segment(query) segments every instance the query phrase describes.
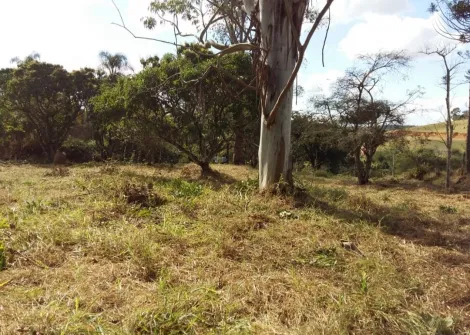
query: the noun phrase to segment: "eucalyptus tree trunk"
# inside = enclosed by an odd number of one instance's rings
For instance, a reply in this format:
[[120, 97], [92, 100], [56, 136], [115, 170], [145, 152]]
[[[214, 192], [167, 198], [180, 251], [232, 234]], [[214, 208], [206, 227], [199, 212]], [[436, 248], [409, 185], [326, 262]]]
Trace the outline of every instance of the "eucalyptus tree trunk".
[[469, 176], [470, 174], [470, 83], [469, 86], [469, 103], [467, 119], [467, 128], [466, 147], [466, 172]]
[[451, 111], [450, 100], [450, 82], [451, 74], [449, 70], [447, 70], [446, 79], [446, 110], [447, 114], [446, 125], [446, 144], [447, 152], [446, 171], [445, 188], [450, 191], [451, 164], [452, 149], [453, 135], [453, 123]]
[[[264, 108], [267, 112], [272, 110], [282, 90], [286, 86], [295, 67], [297, 52], [293, 29], [300, 30], [305, 8], [305, 0], [293, 2], [282, 0], [259, 0], [260, 31], [262, 54], [262, 59], [267, 54], [262, 75], [266, 81], [262, 91]], [[291, 144], [291, 123], [293, 92], [291, 87], [276, 114], [275, 122], [271, 125], [267, 125], [264, 112], [261, 119], [261, 126], [259, 152], [259, 186], [261, 190], [268, 189], [272, 187], [281, 180], [292, 183]], [[289, 7], [294, 17], [300, 17], [300, 21], [290, 19], [286, 13], [285, 2]], [[293, 27], [291, 23], [296, 21], [300, 27]]]

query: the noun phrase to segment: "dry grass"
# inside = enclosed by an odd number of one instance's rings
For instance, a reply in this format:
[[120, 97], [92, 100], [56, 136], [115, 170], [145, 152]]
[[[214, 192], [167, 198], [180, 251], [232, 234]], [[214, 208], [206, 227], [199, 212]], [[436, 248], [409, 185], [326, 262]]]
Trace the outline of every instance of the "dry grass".
[[[0, 237], [5, 247], [6, 267], [0, 274], [0, 334], [424, 334], [463, 334], [470, 331], [470, 202], [463, 193], [449, 194], [421, 185], [382, 182], [366, 187], [358, 187], [348, 178], [329, 179], [297, 176], [308, 192], [285, 198], [260, 196], [256, 191], [256, 171], [243, 167], [217, 166], [218, 174], [202, 180], [195, 178], [193, 168], [126, 166], [82, 166], [70, 167], [68, 175], [46, 176], [47, 167], [0, 166]], [[129, 186], [145, 195], [144, 203], [129, 201]], [[352, 241], [366, 257], [341, 247], [341, 240]], [[165, 202], [148, 201], [149, 194], [158, 194]]]

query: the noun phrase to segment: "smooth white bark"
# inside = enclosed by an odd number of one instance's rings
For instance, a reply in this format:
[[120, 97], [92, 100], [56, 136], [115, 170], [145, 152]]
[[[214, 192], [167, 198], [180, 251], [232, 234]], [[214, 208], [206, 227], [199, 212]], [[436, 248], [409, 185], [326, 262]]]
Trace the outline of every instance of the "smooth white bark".
[[[267, 82], [262, 93], [266, 98], [265, 110], [271, 111], [282, 90], [286, 85], [294, 68], [296, 60], [295, 42], [293, 38], [291, 23], [286, 14], [283, 0], [259, 0], [259, 6], [261, 27], [261, 48], [268, 51], [268, 56], [266, 60], [266, 71], [264, 75]], [[259, 185], [261, 190], [270, 188], [282, 179], [287, 182], [291, 182], [291, 161], [290, 157], [291, 143], [290, 139], [291, 133], [291, 123], [293, 90], [291, 89], [282, 103], [273, 125], [266, 127], [264, 115], [262, 116], [259, 153]]]

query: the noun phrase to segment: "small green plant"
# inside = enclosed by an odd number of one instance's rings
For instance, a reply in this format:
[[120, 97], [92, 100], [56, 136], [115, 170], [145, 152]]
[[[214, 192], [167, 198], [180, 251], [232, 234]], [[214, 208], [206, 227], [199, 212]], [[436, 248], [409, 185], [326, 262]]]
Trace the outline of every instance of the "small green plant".
[[365, 271], [364, 270], [361, 274], [361, 279], [360, 283], [361, 291], [364, 295], [365, 294], [368, 292], [368, 277]]
[[279, 216], [280, 218], [288, 220], [289, 219], [296, 219], [300, 218], [294, 213], [290, 211], [281, 211], [279, 214]]
[[26, 213], [32, 214], [36, 214], [45, 212], [48, 208], [47, 204], [45, 201], [41, 200], [34, 200], [28, 201], [27, 199], [24, 204], [24, 209]]
[[197, 183], [191, 182], [186, 181], [181, 179], [175, 179], [172, 183], [172, 185], [171, 185], [173, 189], [172, 193], [175, 197], [182, 198], [193, 198], [198, 196], [202, 193], [203, 189], [203, 186]]
[[297, 264], [308, 265], [314, 266], [320, 268], [331, 268], [336, 266], [341, 263], [341, 259], [338, 254], [336, 248], [332, 247], [333, 248], [321, 248], [314, 251], [313, 255], [309, 254], [301, 256], [293, 262]]
[[10, 227], [9, 223], [8, 225], [8, 220], [5, 218], [0, 218], [0, 229], [5, 229]]
[[318, 267], [332, 267], [338, 264], [338, 257], [337, 253], [336, 248], [324, 248], [322, 249], [318, 249], [314, 258], [314, 264]]
[[439, 208], [440, 212], [444, 214], [456, 214], [458, 212], [457, 208], [453, 207], [454, 206], [440, 205]]
[[245, 195], [251, 194], [258, 190], [259, 181], [256, 179], [246, 179], [248, 180], [244, 180], [236, 182], [232, 187], [233, 192], [239, 196], [247, 196]]

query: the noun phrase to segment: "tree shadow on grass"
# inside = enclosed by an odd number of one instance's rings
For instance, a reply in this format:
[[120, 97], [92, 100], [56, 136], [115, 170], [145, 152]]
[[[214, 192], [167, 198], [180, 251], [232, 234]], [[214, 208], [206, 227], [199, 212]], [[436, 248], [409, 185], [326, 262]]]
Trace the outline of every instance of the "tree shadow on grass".
[[187, 176], [171, 177], [167, 177], [160, 175], [147, 175], [139, 173], [135, 171], [122, 171], [121, 173], [122, 175], [135, 180], [142, 183], [151, 183], [155, 184], [166, 185], [174, 183], [178, 180], [183, 180], [189, 182], [193, 182], [203, 184], [210, 187], [214, 190], [218, 190], [224, 185], [229, 185], [238, 181], [229, 175], [221, 172], [212, 170], [211, 172], [201, 173], [197, 176]]
[[[440, 195], [455, 194], [469, 194], [470, 186], [470, 178], [466, 176], [454, 177], [451, 184], [451, 191], [446, 190], [443, 182], [440, 184], [434, 184], [440, 178], [436, 177], [430, 178], [421, 181], [419, 180], [397, 180], [385, 178], [381, 178], [373, 180], [368, 185], [358, 185], [355, 181], [346, 179], [338, 179], [337, 183], [340, 185], [349, 186], [357, 186], [365, 189], [369, 188], [379, 190], [384, 190], [388, 189], [395, 190], [413, 191], [426, 190]], [[329, 184], [326, 181], [325, 184]]]
[[[470, 251], [470, 236], [465, 236], [460, 229], [466, 225], [470, 225], [470, 219], [462, 218], [458, 219], [450, 217], [447, 220], [444, 213], [441, 220], [431, 217], [414, 208], [400, 206], [392, 207], [381, 205], [374, 202], [369, 198], [363, 195], [362, 196], [350, 195], [345, 200], [354, 210], [343, 208], [340, 203], [313, 196], [306, 191], [302, 191], [294, 195], [294, 202], [297, 207], [310, 206], [320, 210], [327, 214], [347, 222], [361, 221], [376, 226], [384, 232], [401, 238], [407, 241], [426, 246], [436, 246], [467, 253]], [[450, 216], [454, 214], [447, 214]]]

